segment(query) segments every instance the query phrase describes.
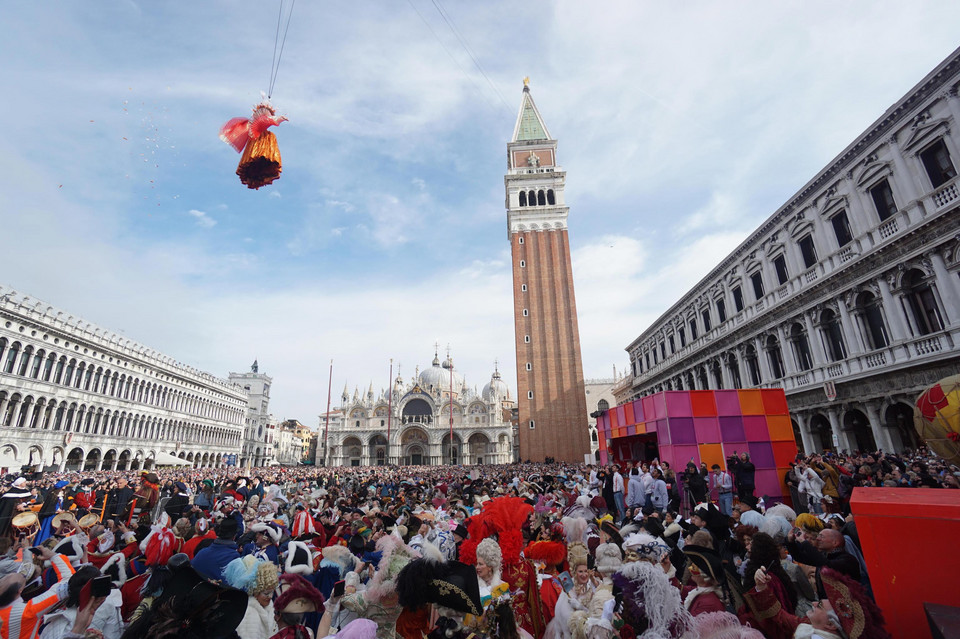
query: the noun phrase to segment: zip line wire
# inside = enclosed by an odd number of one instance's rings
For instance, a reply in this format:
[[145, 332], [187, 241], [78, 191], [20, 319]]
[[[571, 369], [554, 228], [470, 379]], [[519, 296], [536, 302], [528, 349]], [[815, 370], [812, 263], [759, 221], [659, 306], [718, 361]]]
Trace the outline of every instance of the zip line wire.
[[512, 112], [510, 106], [498, 88], [484, 70], [476, 57], [473, 53], [469, 45], [438, 0], [430, 0], [451, 31], [455, 36], [480, 73], [500, 100], [503, 105], [507, 108], [508, 112]]
[[[471, 83], [480, 96], [492, 109], [497, 110], [496, 105], [491, 103], [486, 94], [478, 84], [474, 78], [463, 66], [444, 43], [432, 26], [421, 12], [416, 6], [412, 0], [407, 1], [437, 41], [450, 58], [457, 66], [463, 74]], [[508, 113], [512, 113], [509, 107], [497, 90], [496, 92], [507, 109]]]
[[283, 0], [281, 0], [278, 16], [273, 57], [267, 95], [268, 99], [272, 97], [272, 93], [275, 85], [285, 43], [289, 29], [291, 19], [296, 0], [292, 0], [283, 32], [282, 40], [280, 37], [280, 26], [282, 21], [283, 11]]

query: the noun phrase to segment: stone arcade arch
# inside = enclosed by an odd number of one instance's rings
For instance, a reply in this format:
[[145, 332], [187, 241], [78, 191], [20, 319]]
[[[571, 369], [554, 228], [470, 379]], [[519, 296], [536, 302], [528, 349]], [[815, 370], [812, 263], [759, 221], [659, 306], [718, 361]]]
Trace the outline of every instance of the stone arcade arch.
[[358, 437], [349, 437], [342, 443], [342, 452], [345, 464], [349, 466], [360, 466], [362, 462], [362, 443]]
[[83, 450], [78, 447], [74, 447], [69, 453], [67, 457], [65, 469], [71, 471], [77, 471], [82, 470], [83, 463], [85, 455]]
[[[894, 437], [899, 436], [900, 441], [898, 450], [909, 448], [915, 450], [921, 445], [922, 441], [914, 427], [912, 406], [898, 400], [886, 408], [883, 416], [885, 425], [891, 430]], [[899, 443], [894, 440], [894, 444]]]
[[820, 413], [817, 413], [811, 416], [809, 424], [809, 429], [815, 445], [815, 450], [818, 452], [828, 449], [833, 449], [834, 445], [833, 438], [834, 434], [828, 418]]
[[861, 410], [854, 408], [849, 410], [844, 414], [843, 421], [844, 429], [849, 431], [851, 442], [858, 451], [865, 452], [871, 452], [876, 451], [877, 445], [867, 417]]
[[451, 450], [451, 441], [450, 434], [448, 433], [443, 436], [441, 444], [441, 464], [448, 464], [457, 465], [462, 464], [463, 442], [460, 436], [456, 433], [453, 434], [453, 446]]
[[99, 470], [101, 467], [101, 452], [99, 448], [96, 448], [87, 453], [87, 454], [83, 464], [83, 471]]
[[492, 457], [488, 456], [490, 440], [484, 433], [475, 433], [468, 438], [468, 456], [463, 462], [467, 464], [483, 464], [485, 459], [489, 463]]
[[427, 434], [423, 429], [416, 427], [408, 427], [401, 434], [400, 440], [401, 450], [401, 463], [405, 465], [424, 465], [430, 463], [429, 452], [429, 438]]
[[387, 461], [387, 452], [388, 446], [386, 437], [381, 434], [376, 434], [371, 437], [369, 441], [369, 456], [370, 464], [380, 466], [386, 465]]

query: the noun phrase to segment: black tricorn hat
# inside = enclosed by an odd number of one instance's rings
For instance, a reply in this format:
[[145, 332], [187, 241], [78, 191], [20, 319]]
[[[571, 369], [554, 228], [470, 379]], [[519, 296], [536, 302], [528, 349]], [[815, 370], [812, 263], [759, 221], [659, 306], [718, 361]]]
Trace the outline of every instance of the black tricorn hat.
[[683, 547], [683, 554], [694, 564], [698, 567], [701, 572], [712, 579], [714, 583], [719, 584], [725, 581], [725, 574], [720, 556], [715, 550], [706, 547], [689, 544]]
[[397, 578], [397, 589], [400, 605], [415, 610], [427, 604], [433, 603], [464, 613], [472, 614], [479, 617], [483, 611], [475, 568], [457, 561], [441, 562], [429, 559], [418, 559], [411, 562], [401, 570]]

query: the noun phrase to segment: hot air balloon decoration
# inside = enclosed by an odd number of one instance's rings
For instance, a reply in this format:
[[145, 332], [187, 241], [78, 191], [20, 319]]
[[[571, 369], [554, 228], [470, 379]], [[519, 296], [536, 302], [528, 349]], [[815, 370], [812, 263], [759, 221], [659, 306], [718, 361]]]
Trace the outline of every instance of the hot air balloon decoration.
[[949, 463], [960, 464], [960, 374], [943, 379], [923, 392], [916, 401], [914, 421], [917, 432], [926, 442], [929, 448]]

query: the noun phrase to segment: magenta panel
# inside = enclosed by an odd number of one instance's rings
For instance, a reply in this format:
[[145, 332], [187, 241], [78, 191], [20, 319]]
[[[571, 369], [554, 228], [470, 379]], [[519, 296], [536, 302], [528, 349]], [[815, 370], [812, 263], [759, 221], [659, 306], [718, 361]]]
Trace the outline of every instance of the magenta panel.
[[644, 415], [645, 421], [652, 421], [656, 419], [654, 407], [654, 399], [655, 395], [649, 395], [644, 397], [640, 400], [642, 404], [642, 414]]
[[759, 442], [766, 441], [770, 441], [769, 433], [766, 422], [765, 416], [743, 416], [743, 422], [744, 430], [747, 441], [754, 441]]
[[745, 441], [745, 435], [742, 418], [738, 416], [722, 416], [718, 418], [721, 432], [721, 438], [723, 442], [741, 441]]
[[669, 428], [671, 435], [671, 443], [675, 445], [682, 444], [696, 444], [697, 442], [694, 425], [694, 421], [692, 417], [678, 417], [669, 420]]
[[693, 417], [696, 437], [698, 443], [717, 443], [721, 441], [718, 418], [714, 417]]
[[669, 418], [680, 417], [688, 417], [692, 416], [692, 408], [689, 393], [684, 391], [670, 391], [665, 393], [666, 413]]
[[718, 415], [723, 416], [727, 416], [742, 415], [741, 411], [738, 393], [736, 390], [720, 390], [714, 391], [714, 395], [717, 407]]
[[728, 458], [734, 454], [738, 454], [745, 451], [749, 452], [748, 444], [742, 441], [738, 442], [728, 442], [724, 441], [722, 446], [724, 459]]
[[782, 491], [780, 479], [778, 475], [778, 471], [774, 469], [757, 470], [755, 476], [755, 496], [760, 497], [769, 496], [782, 497]]
[[775, 460], [772, 448], [770, 442], [749, 442], [748, 449], [752, 461], [757, 469], [771, 469], [776, 468]]
[[640, 423], [646, 421], [645, 416], [642, 400], [635, 400], [632, 402], [633, 406], [634, 418], [637, 423]]
[[666, 418], [666, 406], [665, 393], [661, 392], [653, 395], [653, 402], [654, 419], [658, 420]]
[[673, 446], [673, 455], [675, 459], [670, 464], [675, 468], [683, 468], [692, 458], [695, 464], [699, 465], [700, 461], [699, 448], [695, 445], [682, 445], [678, 446]]
[[657, 447], [659, 452], [661, 461], [668, 461], [672, 467], [676, 467], [676, 462], [674, 458], [673, 446], [669, 445], [662, 445], [662, 444]]

